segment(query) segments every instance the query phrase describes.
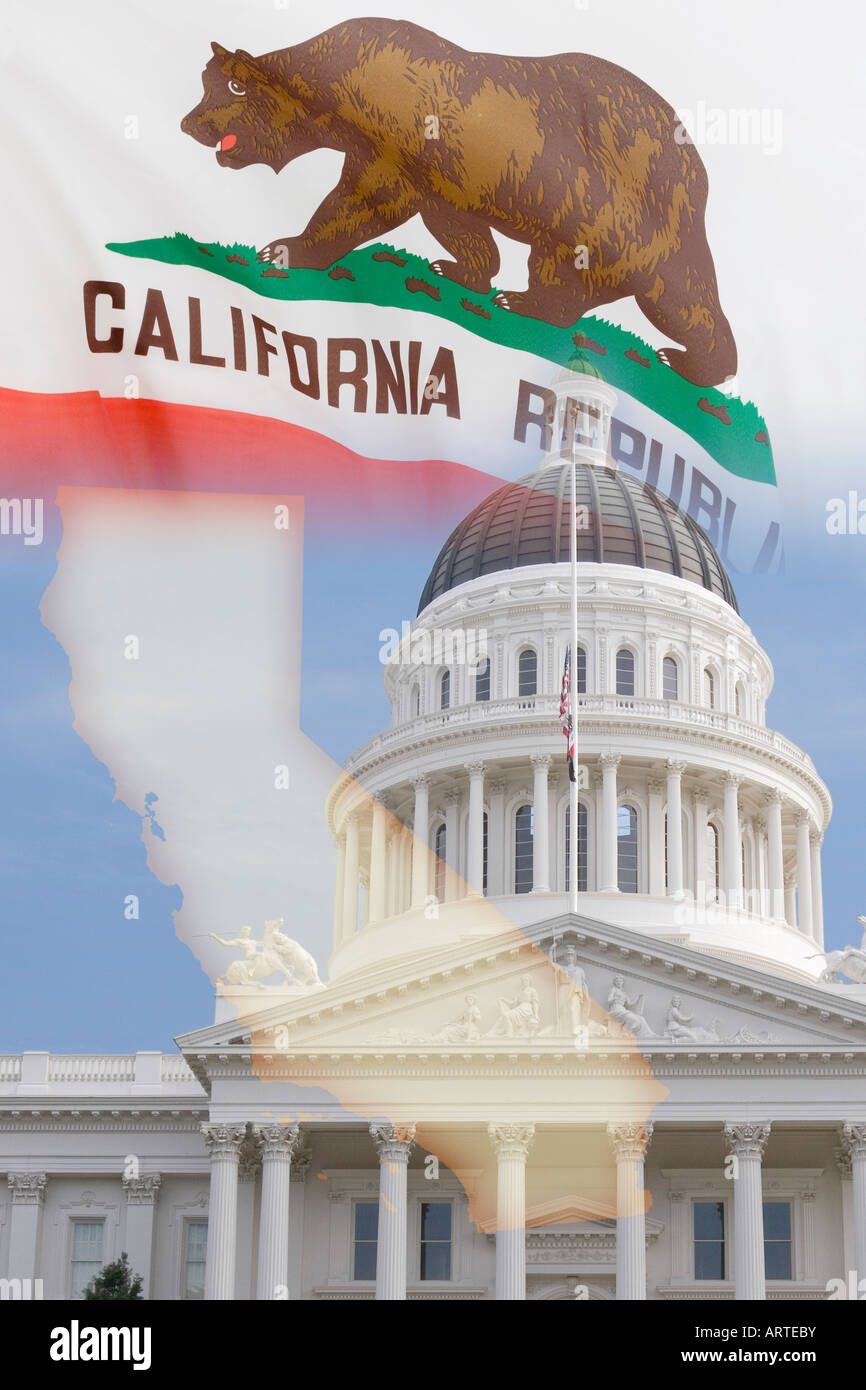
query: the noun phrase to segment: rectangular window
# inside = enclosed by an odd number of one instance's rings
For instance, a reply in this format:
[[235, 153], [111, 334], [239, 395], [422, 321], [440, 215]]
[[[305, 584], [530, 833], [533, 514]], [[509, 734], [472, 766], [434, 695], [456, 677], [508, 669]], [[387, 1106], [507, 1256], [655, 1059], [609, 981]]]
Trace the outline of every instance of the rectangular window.
[[358, 1201], [354, 1208], [354, 1247], [353, 1280], [375, 1280], [377, 1251], [379, 1203]]
[[577, 651], [576, 671], [577, 683], [577, 695], [586, 694], [587, 682], [587, 659], [586, 650], [578, 646]]
[[765, 1273], [767, 1279], [790, 1281], [793, 1277], [791, 1203], [766, 1200], [763, 1204]]
[[184, 1259], [184, 1275], [182, 1296], [183, 1300], [200, 1301], [204, 1299], [208, 1221], [190, 1221], [186, 1223]]
[[452, 1210], [451, 1205], [446, 1203], [425, 1203], [421, 1203], [421, 1247], [420, 1276], [422, 1280], [451, 1280]]
[[694, 1267], [696, 1280], [721, 1280], [725, 1278], [725, 1217], [724, 1202], [696, 1201], [693, 1206]]
[[71, 1298], [75, 1300], [83, 1299], [85, 1289], [94, 1276], [100, 1272], [103, 1264], [103, 1237], [104, 1225], [103, 1221], [89, 1222], [75, 1220], [73, 1224], [73, 1232], [71, 1266]]

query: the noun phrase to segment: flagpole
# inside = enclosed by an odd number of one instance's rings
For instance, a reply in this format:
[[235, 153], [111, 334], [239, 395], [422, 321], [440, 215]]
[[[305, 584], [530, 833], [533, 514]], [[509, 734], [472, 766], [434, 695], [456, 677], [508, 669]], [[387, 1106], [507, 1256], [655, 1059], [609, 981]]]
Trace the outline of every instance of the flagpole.
[[571, 643], [569, 685], [574, 748], [573, 762], [574, 780], [570, 782], [570, 886], [571, 912], [578, 913], [578, 783], [579, 771], [577, 706], [578, 702], [578, 647], [577, 580], [577, 524], [575, 423], [573, 415], [569, 434], [571, 449], [571, 599]]

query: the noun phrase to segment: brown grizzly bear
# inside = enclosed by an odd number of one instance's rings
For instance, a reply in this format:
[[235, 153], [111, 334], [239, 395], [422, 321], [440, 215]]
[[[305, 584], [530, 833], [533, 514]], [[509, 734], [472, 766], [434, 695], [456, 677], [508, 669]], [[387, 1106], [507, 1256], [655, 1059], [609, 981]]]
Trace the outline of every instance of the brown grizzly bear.
[[278, 172], [297, 155], [324, 146], [345, 153], [342, 175], [301, 234], [278, 237], [259, 253], [260, 260], [324, 270], [361, 244], [391, 233], [416, 213], [453, 259], [434, 262], [432, 268], [477, 294], [489, 292], [500, 263], [491, 228], [529, 246], [529, 286], [524, 292], [503, 292], [499, 301], [511, 311], [567, 327], [604, 304], [632, 294], [654, 327], [684, 347], [658, 353], [679, 374], [701, 386], [717, 385], [736, 371], [736, 347], [719, 299], [714, 267], [705, 232], [706, 170], [670, 106], [633, 74], [595, 56], [568, 54], [539, 59], [469, 53], [412, 23], [360, 17], [335, 26], [308, 42], [258, 57], [212, 45], [213, 55], [203, 72], [204, 98], [182, 121], [182, 130], [216, 150], [220, 166], [236, 169], [263, 162]]

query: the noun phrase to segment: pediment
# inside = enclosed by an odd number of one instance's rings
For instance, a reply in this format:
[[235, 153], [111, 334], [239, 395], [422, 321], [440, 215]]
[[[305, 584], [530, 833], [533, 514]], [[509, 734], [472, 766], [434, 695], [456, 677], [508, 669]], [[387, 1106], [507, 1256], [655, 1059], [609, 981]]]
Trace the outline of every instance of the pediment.
[[313, 995], [256, 999], [255, 1010], [244, 1016], [241, 1003], [237, 1020], [213, 1025], [177, 1039], [185, 1053], [224, 1047], [297, 1053], [358, 1051], [379, 1056], [436, 1051], [480, 1054], [557, 1052], [565, 1048], [593, 1053], [632, 1048], [643, 1053], [728, 1053], [784, 1048], [862, 1049], [866, 1043], [866, 1002], [835, 988], [784, 978], [715, 957], [671, 941], [569, 914], [483, 940], [338, 980]]

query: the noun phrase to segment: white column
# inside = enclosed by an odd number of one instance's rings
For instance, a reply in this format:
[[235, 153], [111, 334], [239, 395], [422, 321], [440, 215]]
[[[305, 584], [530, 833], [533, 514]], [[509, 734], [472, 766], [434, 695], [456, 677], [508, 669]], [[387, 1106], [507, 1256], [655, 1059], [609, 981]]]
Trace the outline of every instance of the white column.
[[488, 1130], [497, 1158], [496, 1275], [496, 1300], [524, 1301], [526, 1296], [525, 1211], [526, 1163], [535, 1131], [534, 1125], [490, 1124]]
[[549, 860], [549, 805], [548, 778], [551, 756], [546, 754], [531, 756], [533, 768], [533, 893], [550, 892]]
[[615, 1154], [617, 1179], [616, 1220], [616, 1300], [646, 1300], [646, 1230], [645, 1219], [646, 1201], [644, 1171], [645, 1152], [652, 1134], [652, 1124], [632, 1123], [608, 1124], [607, 1132]]
[[733, 1172], [734, 1204], [734, 1276], [736, 1301], [766, 1299], [761, 1161], [770, 1131], [770, 1123], [725, 1123], [724, 1134], [728, 1151], [736, 1160]]
[[343, 887], [343, 941], [348, 940], [356, 933], [358, 925], [359, 848], [359, 823], [357, 813], [352, 813], [346, 819], [346, 848]]
[[245, 1134], [245, 1127], [205, 1123], [200, 1127], [210, 1154], [210, 1183], [205, 1286], [205, 1300], [233, 1300], [235, 1295], [235, 1268], [236, 1262], [238, 1169], [240, 1150]]
[[729, 772], [724, 775], [724, 852], [723, 885], [726, 907], [730, 910], [736, 910], [741, 906], [742, 888], [742, 857], [738, 800], [738, 789], [742, 780], [740, 776]]
[[648, 781], [649, 885], [649, 892], [651, 896], [661, 897], [665, 896], [664, 861], [664, 806], [665, 784], [661, 779], [653, 778]]
[[150, 1298], [152, 1273], [154, 1225], [161, 1179], [160, 1174], [150, 1174], [133, 1177], [123, 1174], [122, 1181], [126, 1202], [124, 1248], [128, 1254], [130, 1269], [142, 1277], [142, 1294], [145, 1300]]
[[333, 938], [335, 947], [339, 946], [343, 939], [344, 899], [344, 888], [346, 849], [346, 835], [342, 833], [335, 837], [336, 859]]
[[384, 919], [386, 912], [386, 828], [387, 814], [385, 806], [379, 800], [374, 800], [372, 806], [371, 841], [369, 880], [369, 922], [378, 922]]
[[458, 851], [460, 794], [455, 788], [445, 794], [446, 860], [447, 869], [445, 879], [446, 901], [453, 901], [458, 895], [457, 883], [458, 877]]
[[819, 949], [824, 949], [823, 899], [821, 863], [821, 848], [823, 841], [823, 835], [815, 830], [810, 837], [811, 855], [812, 902], [812, 935]]
[[769, 906], [770, 915], [778, 921], [784, 921], [786, 917], [785, 906], [785, 880], [783, 856], [782, 825], [782, 795], [778, 790], [772, 789], [766, 799], [768, 848]]
[[40, 1242], [45, 1193], [47, 1179], [45, 1173], [24, 1173], [8, 1172], [11, 1208], [7, 1274], [10, 1279], [29, 1280], [36, 1278], [45, 1278], [46, 1271], [40, 1267]]
[[807, 812], [801, 812], [797, 819], [797, 883], [798, 929], [805, 935], [812, 937], [812, 887], [810, 833], [811, 822]]
[[428, 844], [429, 824], [429, 784], [425, 775], [419, 775], [411, 779], [414, 790], [414, 810], [413, 829], [411, 907], [423, 907], [429, 892], [429, 848]]
[[601, 891], [618, 891], [617, 795], [617, 769], [620, 762], [620, 754], [601, 754], [599, 759], [602, 769], [602, 819], [601, 828], [602, 874]]
[[256, 1135], [261, 1144], [262, 1176], [258, 1250], [257, 1301], [286, 1300], [289, 1282], [289, 1210], [291, 1161], [300, 1144], [298, 1124], [286, 1125], [275, 1124], [256, 1127]]
[[474, 761], [465, 765], [470, 777], [469, 790], [467, 868], [467, 884], [470, 891], [481, 895], [483, 888], [483, 825], [484, 803], [484, 762]]
[[686, 766], [685, 762], [669, 759], [666, 764], [667, 774], [667, 817], [668, 879], [667, 892], [670, 897], [681, 893], [684, 887], [683, 872], [683, 847], [682, 824], [681, 779]]
[[843, 1125], [843, 1147], [851, 1161], [853, 1192], [854, 1262], [858, 1281], [866, 1278], [866, 1123], [856, 1123], [848, 1122]]
[[708, 797], [707, 792], [702, 788], [698, 788], [695, 793], [694, 804], [694, 890], [696, 899], [706, 903], [711, 897], [711, 869], [708, 863], [707, 847]]
[[376, 1300], [399, 1301], [406, 1299], [407, 1266], [407, 1178], [408, 1162], [414, 1140], [415, 1124], [399, 1125], [372, 1123], [370, 1130], [380, 1161], [378, 1236], [376, 1274]]
[[784, 881], [785, 889], [784, 893], [785, 913], [785, 922], [795, 929], [797, 925], [796, 902], [796, 875], [789, 871], [785, 876]]
[[505, 781], [495, 780], [486, 784], [489, 810], [488, 835], [488, 896], [493, 896], [505, 892], [505, 812], [504, 805]]

